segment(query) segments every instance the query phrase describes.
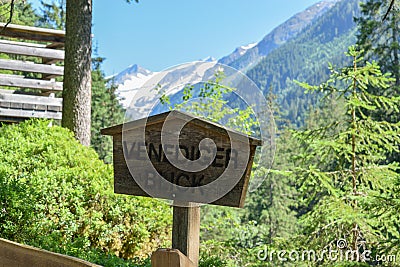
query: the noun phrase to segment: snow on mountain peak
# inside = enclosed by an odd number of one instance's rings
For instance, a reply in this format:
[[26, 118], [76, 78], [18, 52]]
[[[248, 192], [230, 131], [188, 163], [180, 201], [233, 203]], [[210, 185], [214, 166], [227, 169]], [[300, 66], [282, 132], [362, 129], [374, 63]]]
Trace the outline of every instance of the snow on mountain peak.
[[240, 47], [241, 49], [246, 50], [250, 49], [256, 46], [257, 44], [257, 42], [253, 43], [251, 43], [247, 45], [241, 46]]
[[237, 59], [241, 57], [245, 54], [251, 49], [257, 46], [258, 43], [252, 43], [238, 47], [229, 55], [224, 57], [219, 60], [220, 63], [229, 65], [229, 63], [230, 63]]
[[152, 74], [153, 72], [142, 67], [136, 64], [133, 64], [121, 72], [110, 76], [105, 78], [112, 81], [116, 84], [120, 84], [125, 82], [125, 80], [130, 79], [133, 77], [131, 76], [136, 76], [137, 77], [141, 75], [147, 76]]
[[211, 62], [216, 61], [216, 58], [212, 57], [213, 56], [209, 56], [205, 58], [200, 61]]
[[158, 72], [153, 72], [142, 67], [136, 64], [132, 65], [128, 66], [128, 68], [117, 74], [115, 74], [107, 78], [109, 82], [117, 85], [116, 93], [119, 99], [121, 104], [125, 107], [129, 106], [129, 105], [137, 91], [150, 79]]
[[[259, 43], [252, 43], [238, 47], [230, 54], [218, 60], [210, 56], [199, 61], [214, 63], [219, 63], [243, 70], [252, 66], [272, 51], [289, 40], [293, 38], [307, 26], [311, 24], [316, 19], [332, 7], [337, 2], [342, 0], [323, 0], [306, 9], [305, 11], [297, 13], [288, 20], [277, 27], [263, 38]], [[109, 80], [118, 86], [117, 93], [123, 106], [127, 107], [130, 103], [137, 91], [141, 88], [153, 77], [159, 73], [150, 71], [136, 64], [133, 64], [123, 71], [110, 77]], [[177, 70], [169, 74], [164, 81], [173, 85], [175, 82], [182, 83], [183, 77], [193, 70], [188, 69]], [[188, 81], [193, 78], [192, 76]]]

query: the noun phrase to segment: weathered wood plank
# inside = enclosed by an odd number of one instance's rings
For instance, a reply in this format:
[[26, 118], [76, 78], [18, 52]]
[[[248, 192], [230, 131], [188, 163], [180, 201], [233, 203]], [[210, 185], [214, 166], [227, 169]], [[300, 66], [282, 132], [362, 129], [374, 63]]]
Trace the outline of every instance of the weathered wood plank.
[[7, 117], [28, 118], [39, 118], [52, 119], [61, 120], [62, 114], [59, 112], [47, 112], [31, 110], [9, 109], [0, 108], [0, 117]]
[[199, 241], [200, 223], [200, 206], [188, 207], [183, 207], [173, 206], [173, 219], [172, 242], [172, 248], [177, 249], [187, 256], [191, 262], [193, 262], [195, 266], [198, 266], [199, 252], [199, 247], [200, 239]]
[[23, 103], [22, 109], [27, 110], [44, 111], [48, 110], [46, 105], [36, 104], [27, 103]]
[[20, 76], [14, 75], [4, 74], [0, 74], [0, 86], [6, 86], [23, 88], [27, 88], [43, 90], [48, 91], [54, 91], [54, 92], [63, 90], [63, 83], [61, 82], [50, 81], [44, 80], [34, 79], [24, 78]]
[[195, 267], [195, 265], [184, 255], [178, 250], [174, 249], [159, 249], [151, 255], [151, 266], [154, 267]]
[[0, 59], [0, 69], [30, 72], [47, 74], [59, 76], [62, 76], [63, 74], [64, 67], [60, 66], [47, 65], [41, 64], [37, 64], [32, 62], [26, 61], [10, 60], [4, 59]]
[[25, 26], [10, 24], [4, 29], [5, 23], [0, 23], [0, 29], [1, 35], [5, 36], [37, 41], [48, 42], [65, 43], [65, 31], [59, 30], [48, 29], [35, 27]]
[[[121, 134], [115, 134], [113, 138], [114, 177], [114, 192], [116, 193], [143, 196], [149, 196], [136, 182], [129, 171], [124, 154]], [[237, 207], [243, 207], [245, 199], [248, 184], [246, 180], [248, 180], [250, 175], [251, 164], [253, 160], [253, 155], [250, 155], [250, 159], [243, 159], [239, 150], [237, 157], [238, 167], [244, 167], [243, 164], [250, 164], [241, 178], [231, 190], [219, 199], [209, 204]], [[224, 139], [217, 140], [219, 135], [209, 129], [207, 130], [209, 135], [192, 121], [187, 126], [192, 128], [193, 132], [202, 132], [206, 135], [204, 137], [193, 134], [189, 134], [184, 129], [181, 134], [180, 144], [188, 147], [191, 141], [195, 146], [205, 137], [210, 138], [216, 142], [217, 147], [224, 148], [225, 152], [230, 148], [224, 144], [229, 144], [229, 139], [223, 140]], [[211, 182], [216, 178], [220, 176], [225, 169], [224, 167], [211, 166], [203, 171], [195, 174], [203, 176], [202, 184], [207, 184]], [[155, 138], [160, 132], [162, 121], [157, 124], [151, 124], [146, 132], [146, 141], [148, 144], [153, 143], [157, 147], [159, 142]], [[152, 160], [153, 167], [159, 172], [166, 173], [182, 173], [163, 160], [164, 155], [161, 160]], [[163, 198], [170, 199], [170, 193], [175, 189], [167, 188], [160, 188], [158, 197]], [[223, 189], [215, 187], [206, 190], [215, 190], [215, 192], [208, 191], [208, 194], [215, 195], [221, 195], [217, 191]], [[227, 158], [225, 153], [220, 153], [216, 155], [225, 157], [219, 159], [217, 163], [224, 163]], [[256, 146], [250, 144], [250, 151], [254, 154]], [[138, 174], [144, 171], [140, 169], [134, 170]], [[185, 180], [181, 180], [178, 184], [182, 186], [187, 186], [179, 183], [185, 183]], [[151, 186], [155, 189], [158, 185]], [[171, 178], [165, 177], [166, 181]], [[134, 140], [134, 137], [128, 139]], [[227, 183], [231, 183], [229, 180]]]
[[62, 106], [56, 106], [48, 105], [47, 107], [47, 111], [58, 112], [62, 112]]
[[23, 105], [23, 103], [17, 102], [9, 102], [10, 108], [13, 109], [22, 109]]
[[61, 61], [65, 59], [64, 58], [65, 53], [63, 50], [59, 50], [47, 48], [43, 48], [33, 47], [16, 44], [9, 44], [1, 43], [0, 41], [0, 52], [11, 54], [39, 57], [49, 59]]
[[28, 119], [30, 118], [14, 117], [0, 116], [0, 126], [2, 122], [3, 123], [18, 123], [22, 122], [27, 119]]
[[[246, 135], [235, 130], [224, 127], [222, 127], [216, 123], [206, 120], [200, 117], [196, 117], [194, 120], [192, 115], [188, 113], [179, 111], [179, 112], [174, 111], [176, 115], [175, 116], [177, 119], [181, 118], [185, 120], [190, 119], [192, 123], [219, 133], [224, 134], [226, 128], [231, 134], [235, 134], [242, 137], [246, 137], [251, 145], [260, 146], [262, 145], [262, 141], [256, 138]], [[160, 114], [126, 123], [114, 126], [107, 128], [101, 130], [101, 134], [106, 135], [111, 135], [113, 136], [117, 134], [122, 133], [122, 131], [132, 130], [136, 128], [145, 124], [148, 126], [162, 122], [166, 119], [170, 112], [166, 112]]]
[[2, 101], [0, 99], [0, 107], [5, 108], [10, 108], [10, 104], [12, 104], [10, 102]]
[[27, 266], [32, 267], [40, 267], [44, 266], [51, 267], [96, 267], [102, 267], [99, 265], [93, 264], [89, 262], [73, 257], [51, 252], [29, 246], [20, 244], [3, 239], [0, 239], [0, 266], [9, 267], [23, 267]]
[[23, 42], [7, 40], [0, 39], [0, 43], [3, 44], [8, 44], [24, 46], [31, 47], [41, 48], [45, 48], [48, 46], [45, 44], [36, 43], [28, 42]]
[[22, 94], [13, 94], [1, 93], [0, 91], [0, 103], [5, 102], [23, 104], [43, 105], [52, 106], [62, 107], [62, 98], [54, 98], [43, 96], [26, 95]]
[[[10, 74], [0, 74], [4, 77], [19, 78], [23, 78], [26, 76], [22, 75]], [[0, 90], [2, 90], [1, 88]]]

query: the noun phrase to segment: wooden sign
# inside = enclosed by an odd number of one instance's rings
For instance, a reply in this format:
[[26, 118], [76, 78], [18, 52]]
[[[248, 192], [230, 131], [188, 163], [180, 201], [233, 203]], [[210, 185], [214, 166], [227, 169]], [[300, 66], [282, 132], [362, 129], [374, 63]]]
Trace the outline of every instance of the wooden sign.
[[215, 123], [182, 112], [172, 111], [101, 130], [101, 134], [113, 136], [114, 184], [114, 193], [153, 197], [172, 200], [176, 202], [194, 202], [236, 207], [243, 207], [256, 147], [261, 145], [261, 141], [232, 130], [227, 129]]

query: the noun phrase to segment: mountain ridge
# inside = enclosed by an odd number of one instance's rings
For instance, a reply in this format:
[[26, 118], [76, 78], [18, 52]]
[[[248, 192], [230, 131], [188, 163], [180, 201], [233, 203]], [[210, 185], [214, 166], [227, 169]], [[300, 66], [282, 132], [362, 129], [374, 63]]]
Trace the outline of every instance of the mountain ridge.
[[299, 81], [317, 85], [328, 79], [329, 75], [328, 63], [338, 66], [343, 66], [349, 63], [345, 53], [350, 45], [355, 44], [357, 30], [354, 18], [359, 12], [359, 0], [341, 0], [332, 9], [314, 23], [308, 26], [296, 37], [273, 51], [247, 72], [246, 73], [261, 89], [266, 95], [271, 87], [273, 92], [278, 97], [277, 103], [282, 113], [282, 117], [288, 121], [295, 124], [299, 127], [303, 124], [305, 116], [310, 107], [315, 106], [318, 102], [318, 96], [307, 94], [294, 81]]
[[[330, 9], [336, 3], [341, 0], [323, 0], [294, 15], [282, 24], [276, 27], [259, 42], [241, 46], [236, 48], [232, 53], [218, 60], [218, 63], [224, 64], [243, 71], [247, 70], [261, 61], [264, 56], [275, 49], [293, 38], [308, 25]], [[142, 86], [159, 72], [153, 72], [142, 67], [135, 63], [119, 73], [107, 77], [112, 84], [118, 86], [116, 92], [122, 105], [127, 107], [135, 94]], [[205, 61], [214, 61], [213, 57], [207, 57]], [[176, 74], [175, 77], [180, 76]], [[284, 29], [286, 26], [287, 30]]]
[[341, 0], [323, 0], [309, 7], [303, 11], [297, 13], [281, 24], [276, 27], [255, 45], [244, 52], [239, 48], [244, 46], [235, 49], [233, 53], [221, 58], [218, 62], [235, 68], [241, 70], [246, 70], [257, 63], [265, 56], [275, 49], [298, 35], [304, 28], [317, 19], [335, 5], [335, 4]]

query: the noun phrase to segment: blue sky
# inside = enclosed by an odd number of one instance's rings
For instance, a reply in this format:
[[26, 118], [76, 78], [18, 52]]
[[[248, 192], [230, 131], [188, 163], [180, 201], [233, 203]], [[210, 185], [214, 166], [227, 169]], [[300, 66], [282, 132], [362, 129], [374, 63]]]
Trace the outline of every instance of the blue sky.
[[[232, 52], [236, 47], [261, 40], [271, 30], [298, 12], [319, 1], [317, 0], [206, 0], [142, 0], [138, 3], [127, 4], [124, 0], [93, 0], [93, 26], [94, 42], [98, 48], [98, 55], [107, 58], [102, 67], [107, 75], [121, 71], [132, 64], [138, 64], [153, 71], [158, 71], [182, 63], [202, 59], [208, 56], [219, 58]], [[29, 2], [37, 2], [37, 0], [32, 0]]]

